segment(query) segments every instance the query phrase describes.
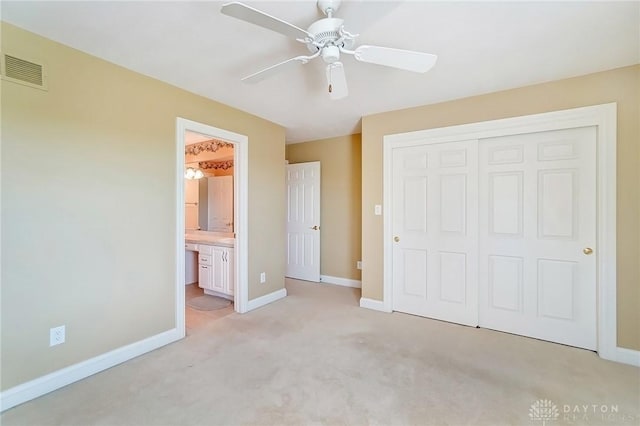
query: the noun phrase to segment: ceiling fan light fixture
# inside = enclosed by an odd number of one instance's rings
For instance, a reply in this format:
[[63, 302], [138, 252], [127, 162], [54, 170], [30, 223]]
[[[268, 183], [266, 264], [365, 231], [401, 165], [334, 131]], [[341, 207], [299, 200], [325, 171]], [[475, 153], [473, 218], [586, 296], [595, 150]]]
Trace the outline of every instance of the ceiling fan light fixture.
[[317, 0], [317, 6], [327, 16], [312, 23], [306, 31], [285, 21], [238, 2], [225, 3], [221, 8], [222, 13], [276, 32], [293, 37], [297, 41], [306, 45], [311, 54], [307, 56], [298, 56], [281, 62], [242, 78], [242, 81], [250, 83], [260, 81], [295, 64], [305, 64], [321, 55], [327, 66], [328, 91], [330, 98], [336, 100], [346, 97], [348, 92], [343, 64], [340, 61], [341, 53], [352, 55], [359, 62], [370, 63], [398, 69], [420, 73], [426, 72], [433, 67], [437, 59], [436, 55], [415, 51], [377, 46], [362, 45], [353, 50], [351, 49], [358, 34], [353, 34], [344, 29], [343, 20], [333, 16], [339, 7], [342, 0]]
[[340, 51], [338, 47], [336, 46], [328, 46], [322, 49], [322, 57], [325, 63], [330, 64], [339, 61], [340, 57]]

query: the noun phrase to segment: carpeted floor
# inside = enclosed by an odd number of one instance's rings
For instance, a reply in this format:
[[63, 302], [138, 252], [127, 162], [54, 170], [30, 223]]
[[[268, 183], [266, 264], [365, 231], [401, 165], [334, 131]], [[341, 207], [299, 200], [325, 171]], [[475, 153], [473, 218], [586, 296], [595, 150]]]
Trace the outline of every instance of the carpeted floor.
[[[261, 425], [310, 424], [440, 425], [485, 424], [543, 425], [543, 417], [547, 426], [574, 424], [611, 425], [640, 423], [640, 369], [602, 360], [592, 352], [488, 330], [471, 328], [402, 314], [386, 314], [358, 308], [359, 290], [288, 280], [289, 297], [245, 315], [231, 314], [192, 328], [185, 339], [10, 410], [0, 416], [1, 425]], [[533, 404], [555, 406], [556, 411], [530, 411]]]

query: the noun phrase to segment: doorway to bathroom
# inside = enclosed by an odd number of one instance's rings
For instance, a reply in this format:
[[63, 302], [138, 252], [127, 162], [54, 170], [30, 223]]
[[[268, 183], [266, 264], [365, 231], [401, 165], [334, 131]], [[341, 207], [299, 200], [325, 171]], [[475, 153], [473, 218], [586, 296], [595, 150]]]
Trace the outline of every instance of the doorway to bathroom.
[[247, 136], [178, 117], [176, 140], [176, 192], [177, 196], [176, 223], [176, 325], [185, 333], [232, 312], [246, 312], [247, 300], [247, 216], [248, 140]]

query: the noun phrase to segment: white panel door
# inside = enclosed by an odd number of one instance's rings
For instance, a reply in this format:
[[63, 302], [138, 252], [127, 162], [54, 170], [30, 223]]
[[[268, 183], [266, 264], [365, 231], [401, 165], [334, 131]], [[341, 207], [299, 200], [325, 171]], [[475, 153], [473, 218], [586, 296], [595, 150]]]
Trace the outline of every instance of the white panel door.
[[211, 278], [212, 282], [211, 289], [217, 291], [221, 293], [225, 293], [225, 287], [227, 275], [226, 270], [225, 254], [228, 250], [224, 247], [217, 246], [213, 246], [211, 259], [212, 263], [212, 273]]
[[480, 326], [589, 349], [596, 349], [596, 254], [588, 255], [582, 251], [596, 250], [596, 129], [590, 127], [486, 139], [480, 141], [479, 152], [480, 189], [479, 318]]
[[393, 310], [475, 326], [478, 320], [477, 281], [477, 140], [393, 149], [392, 191], [393, 265]]
[[234, 203], [233, 196], [233, 176], [219, 176], [208, 178], [208, 231], [223, 232], [233, 233], [233, 207]]
[[320, 282], [320, 161], [287, 165], [286, 176], [287, 198], [287, 253], [286, 276], [294, 278], [316, 282]]

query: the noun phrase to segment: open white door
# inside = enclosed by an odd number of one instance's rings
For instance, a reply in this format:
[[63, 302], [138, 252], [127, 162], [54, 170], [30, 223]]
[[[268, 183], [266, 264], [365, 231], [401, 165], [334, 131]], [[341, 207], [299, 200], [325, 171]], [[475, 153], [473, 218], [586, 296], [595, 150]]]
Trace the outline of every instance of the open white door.
[[316, 282], [320, 282], [320, 161], [287, 165], [286, 181], [287, 189], [287, 254], [286, 277]]

